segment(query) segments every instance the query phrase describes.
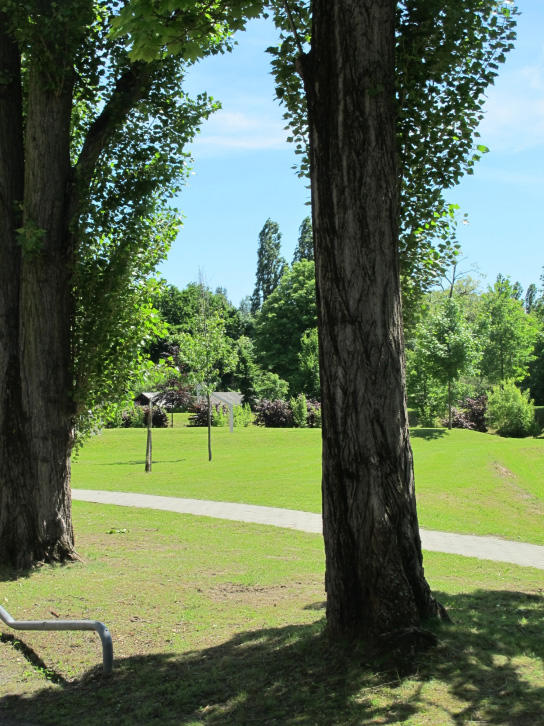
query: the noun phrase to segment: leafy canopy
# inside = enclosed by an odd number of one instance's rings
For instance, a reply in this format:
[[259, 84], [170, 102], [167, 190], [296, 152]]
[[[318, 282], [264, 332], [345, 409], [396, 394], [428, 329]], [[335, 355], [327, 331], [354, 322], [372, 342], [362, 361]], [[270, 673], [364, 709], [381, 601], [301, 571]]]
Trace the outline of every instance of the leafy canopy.
[[315, 292], [315, 275], [314, 262], [307, 260], [302, 260], [293, 264], [282, 277], [277, 287], [264, 303], [256, 321], [255, 336], [255, 344], [259, 359], [262, 364], [289, 382], [292, 394], [300, 392], [300, 376], [298, 355], [301, 349], [301, 339], [305, 331], [317, 326], [317, 314]]
[[220, 311], [209, 307], [206, 287], [201, 284], [201, 305], [199, 313], [193, 322], [193, 328], [191, 332], [180, 332], [174, 339], [176, 347], [176, 358], [178, 365], [186, 367], [188, 380], [196, 387], [199, 393], [209, 395], [216, 389], [223, 375], [235, 369], [238, 358], [235, 345], [231, 339], [227, 337], [225, 329], [225, 320]]
[[483, 294], [477, 333], [483, 345], [483, 354], [481, 364], [481, 374], [492, 384], [503, 382], [508, 379], [520, 381], [526, 377], [529, 365], [534, 358], [534, 347], [538, 337], [538, 323], [536, 317], [525, 312], [523, 301], [517, 299], [515, 287], [509, 279], [499, 275], [493, 287]]
[[[513, 46], [516, 9], [506, 0], [402, 0], [397, 3], [396, 43], [397, 77], [397, 134], [399, 161], [400, 232], [401, 269], [405, 307], [414, 307], [421, 294], [439, 277], [455, 256], [458, 248], [455, 238], [457, 206], [446, 203], [443, 190], [453, 187], [465, 173], [472, 174], [476, 161], [489, 149], [478, 141], [477, 127], [482, 117], [485, 89], [492, 84], [505, 55]], [[270, 49], [278, 99], [286, 107], [284, 114], [296, 152], [300, 157], [299, 176], [309, 176], [307, 111], [302, 77], [296, 71], [317, 61], [311, 54], [311, 8], [309, 0], [272, 1], [275, 22], [281, 32], [281, 44]]]

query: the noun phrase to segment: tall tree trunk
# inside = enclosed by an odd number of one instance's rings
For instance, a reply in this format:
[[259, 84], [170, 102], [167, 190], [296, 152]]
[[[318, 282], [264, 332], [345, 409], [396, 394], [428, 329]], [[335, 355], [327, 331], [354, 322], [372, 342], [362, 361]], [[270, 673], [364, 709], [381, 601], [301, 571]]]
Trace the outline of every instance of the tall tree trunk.
[[[19, 544], [33, 535], [33, 509], [29, 509], [25, 489], [18, 484], [28, 479], [30, 458], [22, 408], [21, 372], [18, 354], [19, 346], [19, 311], [21, 250], [15, 230], [22, 226], [21, 208], [24, 192], [24, 163], [22, 117], [22, 99], [19, 49], [13, 39], [0, 31], [0, 73], [5, 82], [0, 85], [0, 339], [0, 563], [19, 564]], [[0, 13], [0, 29], [7, 27], [7, 17]]]
[[301, 61], [309, 108], [313, 220], [315, 244], [323, 415], [323, 503], [328, 627], [333, 634], [369, 637], [421, 624], [423, 618], [440, 614], [441, 608], [433, 598], [423, 572], [405, 394], [405, 380], [398, 258], [398, 189], [395, 140], [394, 33], [395, 0], [313, 0], [312, 52]]
[[41, 560], [63, 560], [75, 557], [70, 495], [70, 455], [73, 442], [72, 425], [75, 413], [71, 342], [73, 307], [74, 236], [82, 201], [89, 192], [97, 161], [136, 103], [148, 94], [156, 65], [134, 62], [119, 76], [112, 95], [89, 128], [75, 168], [70, 168], [70, 133], [75, 59], [83, 50], [94, 14], [92, 0], [71, 0], [69, 14], [58, 9], [67, 4], [44, 2], [28, 19], [29, 34], [25, 34], [25, 103], [21, 91], [21, 52], [10, 29], [10, 19], [0, 11], [0, 468], [0, 563], [23, 569]]
[[[0, 448], [3, 463], [9, 461], [8, 471], [3, 470], [0, 485], [0, 560], [21, 569], [37, 561], [63, 560], [74, 556], [70, 493], [70, 459], [73, 412], [70, 355], [72, 248], [67, 209], [70, 190], [69, 134], [72, 94], [71, 73], [62, 73], [62, 81], [57, 87], [36, 61], [29, 72], [24, 154], [24, 187], [20, 180], [11, 192], [10, 206], [16, 200], [23, 203], [22, 231], [17, 236], [14, 212], [2, 220], [2, 277], [6, 277], [5, 256], [16, 250], [8, 269], [13, 276], [5, 288], [0, 310], [0, 316], [12, 316], [9, 324], [3, 323], [2, 335], [6, 334], [7, 365], [2, 361], [0, 388], [2, 416], [0, 432]], [[16, 167], [16, 181], [22, 174], [21, 105], [16, 94], [17, 106], [12, 128], [2, 132], [2, 156]], [[2, 103], [3, 122], [8, 112]]]

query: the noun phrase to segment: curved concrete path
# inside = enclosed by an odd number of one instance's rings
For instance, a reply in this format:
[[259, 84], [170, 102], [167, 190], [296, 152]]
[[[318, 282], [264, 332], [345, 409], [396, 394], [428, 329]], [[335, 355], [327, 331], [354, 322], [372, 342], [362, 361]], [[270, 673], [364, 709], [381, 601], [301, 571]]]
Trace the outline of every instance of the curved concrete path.
[[[322, 533], [322, 519], [320, 514], [293, 510], [237, 503], [200, 500], [122, 492], [72, 489], [72, 498], [79, 501], [154, 509], [289, 528], [310, 533]], [[501, 539], [497, 537], [466, 535], [420, 529], [423, 549], [431, 551], [454, 554], [532, 567], [544, 570], [544, 546], [530, 544]]]

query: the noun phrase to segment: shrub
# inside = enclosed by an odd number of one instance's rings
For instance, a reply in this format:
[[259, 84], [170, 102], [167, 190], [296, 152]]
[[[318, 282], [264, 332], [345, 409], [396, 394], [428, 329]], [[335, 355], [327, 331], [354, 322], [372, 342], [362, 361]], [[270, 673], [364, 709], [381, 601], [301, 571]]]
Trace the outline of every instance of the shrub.
[[[198, 427], [207, 427], [208, 423], [208, 407], [206, 401], [195, 401], [191, 407], [191, 414], [188, 420], [188, 425]], [[213, 422], [213, 409], [212, 411], [212, 424]]]
[[[253, 417], [249, 403], [243, 405], [237, 405], [233, 406], [233, 427], [246, 427], [250, 425]], [[230, 425], [230, 416], [229, 407], [226, 405], [216, 405], [212, 413], [212, 426], [226, 427]]]
[[146, 425], [146, 421], [147, 409], [144, 407], [136, 404], [122, 412], [122, 427], [129, 428], [144, 428]]
[[229, 410], [227, 405], [215, 404], [214, 406], [212, 403], [212, 426], [217, 427], [225, 427], [229, 425]]
[[234, 427], [246, 427], [250, 425], [253, 420], [253, 416], [250, 405], [246, 403], [240, 406], [234, 406], [233, 412], [234, 422]]
[[302, 393], [295, 398], [291, 398], [289, 403], [292, 413], [294, 427], [298, 427], [303, 428], [307, 427], [308, 410], [306, 396]]
[[[153, 428], [168, 428], [168, 415], [164, 408], [158, 406], [154, 406], [152, 410], [152, 424]], [[147, 426], [148, 407], [144, 407], [144, 417], [145, 425]]]
[[[192, 409], [192, 414], [189, 418], [189, 426], [194, 426], [207, 427], [208, 423], [208, 410], [206, 401], [200, 401], [193, 404]], [[233, 407], [233, 427], [248, 427], [252, 422], [252, 413], [249, 404], [242, 405]], [[225, 427], [229, 426], [229, 406], [222, 404], [212, 404], [212, 426], [217, 427]]]
[[513, 381], [507, 381], [494, 387], [488, 396], [487, 421], [489, 426], [495, 429], [499, 435], [507, 437], [521, 437], [538, 434], [540, 429], [535, 420], [534, 402], [529, 398], [529, 391], [520, 391]]
[[[123, 410], [120, 415], [115, 417], [110, 427], [139, 428], [143, 428], [147, 427], [148, 407], [135, 404], [130, 407]], [[152, 426], [155, 428], [164, 428], [168, 427], [168, 416], [165, 410], [160, 407], [154, 406], [153, 411]]]
[[425, 427], [433, 427], [440, 426], [442, 417], [447, 410], [447, 393], [445, 388], [435, 385], [434, 381], [430, 380], [424, 379], [417, 390], [413, 391], [410, 397], [410, 404], [413, 410], [412, 415], [417, 421], [417, 425]]
[[308, 427], [315, 428], [321, 428], [321, 405], [319, 401], [312, 399], [307, 399], [307, 423]]
[[265, 399], [261, 399], [256, 406], [256, 411], [255, 424], [269, 427], [293, 427], [293, 414], [288, 402], [278, 399], [272, 401]]
[[274, 401], [278, 400], [282, 400], [287, 396], [288, 392], [289, 384], [275, 373], [267, 371], [262, 374], [257, 386], [257, 392], [260, 398], [261, 399]]
[[461, 409], [453, 408], [452, 427], [473, 430], [485, 433], [487, 431], [486, 420], [487, 396], [484, 394], [474, 397], [466, 397], [461, 404]]
[[161, 393], [161, 403], [168, 411], [179, 412], [184, 412], [190, 409], [193, 398], [190, 387], [179, 384], [176, 385], [176, 381], [167, 381], [163, 386], [156, 386], [156, 390]]

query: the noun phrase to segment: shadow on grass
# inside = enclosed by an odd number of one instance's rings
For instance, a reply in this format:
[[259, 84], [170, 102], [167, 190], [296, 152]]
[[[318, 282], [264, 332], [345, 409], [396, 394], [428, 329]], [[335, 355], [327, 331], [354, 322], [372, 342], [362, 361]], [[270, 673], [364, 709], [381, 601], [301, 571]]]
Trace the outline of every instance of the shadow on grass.
[[19, 580], [23, 578], [29, 578], [39, 569], [40, 565], [35, 565], [31, 567], [18, 570], [14, 570], [10, 568], [4, 566], [0, 566], [0, 582], [13, 582]]
[[422, 438], [428, 440], [434, 440], [445, 437], [448, 430], [444, 428], [410, 428], [410, 438]]
[[58, 726], [77, 724], [84, 726], [158, 724], [283, 724], [330, 725], [419, 723], [462, 724], [478, 722], [516, 726], [532, 726], [542, 722], [544, 635], [543, 597], [504, 591], [478, 591], [468, 594], [452, 595], [437, 593], [456, 623], [438, 627], [439, 647], [406, 661], [394, 655], [388, 663], [369, 662], [369, 656], [362, 647], [342, 648], [327, 642], [322, 633], [323, 621], [313, 625], [280, 628], [241, 633], [219, 646], [180, 655], [160, 653], [118, 660], [113, 675], [107, 680], [95, 669], [76, 682], [25, 697], [6, 696], [3, 703], [8, 715]]
[[[102, 466], [106, 467], [115, 466], [119, 466], [138, 465], [145, 466], [145, 459], [138, 460], [120, 461], [104, 463], [99, 463], [93, 462], [93, 466]], [[184, 458], [179, 459], [171, 460], [157, 460], [153, 459], [151, 464], [174, 463], [179, 463], [187, 460]]]

